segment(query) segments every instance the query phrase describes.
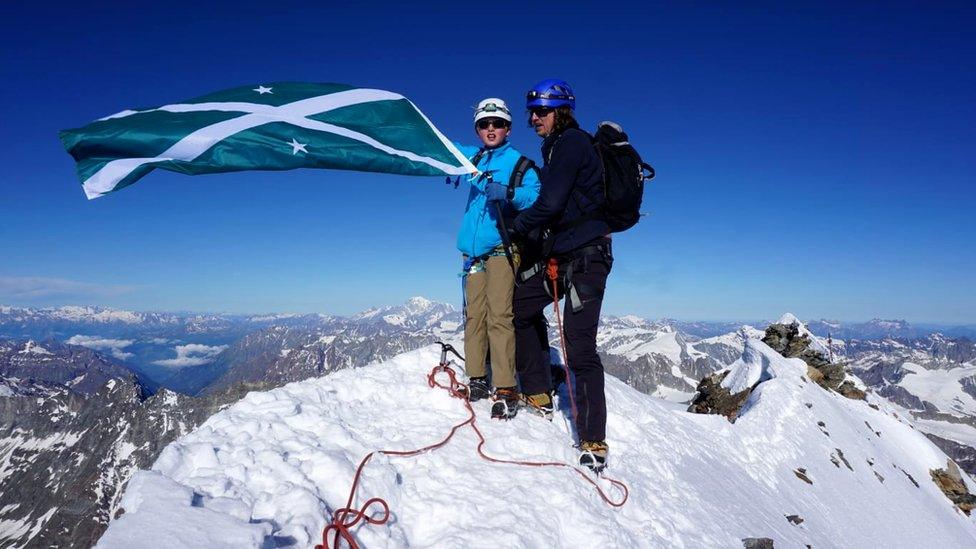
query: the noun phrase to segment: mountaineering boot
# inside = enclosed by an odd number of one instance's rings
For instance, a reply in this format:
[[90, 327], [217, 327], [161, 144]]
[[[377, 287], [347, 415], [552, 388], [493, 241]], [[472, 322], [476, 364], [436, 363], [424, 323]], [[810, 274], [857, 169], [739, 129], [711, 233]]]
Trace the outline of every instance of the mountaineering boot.
[[583, 441], [580, 445], [579, 465], [586, 467], [596, 473], [603, 471], [606, 466], [606, 461], [608, 449], [608, 445], [603, 441]]
[[482, 399], [488, 398], [490, 395], [490, 389], [488, 383], [487, 376], [480, 377], [471, 377], [468, 383], [468, 398], [469, 402], [475, 402]]
[[550, 392], [527, 395], [524, 398], [526, 403], [530, 410], [540, 416], [551, 421], [553, 416], [554, 409], [552, 395]]
[[497, 388], [493, 398], [494, 402], [491, 409], [491, 417], [494, 419], [510, 419], [516, 416], [519, 400], [519, 396], [514, 386], [510, 388]]

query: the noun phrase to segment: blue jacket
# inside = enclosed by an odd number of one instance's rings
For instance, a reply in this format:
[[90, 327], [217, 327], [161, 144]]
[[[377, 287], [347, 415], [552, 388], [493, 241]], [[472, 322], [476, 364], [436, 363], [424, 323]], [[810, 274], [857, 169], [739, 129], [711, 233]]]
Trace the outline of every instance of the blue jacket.
[[541, 193], [533, 206], [520, 213], [510, 227], [517, 233], [526, 237], [537, 229], [550, 228], [552, 232], [547, 243], [550, 256], [568, 253], [610, 233], [609, 225], [600, 217], [586, 218], [588, 214], [602, 207], [604, 202], [602, 180], [603, 168], [589, 135], [574, 125], [558, 134], [550, 135], [543, 140], [542, 153], [545, 160], [541, 173], [543, 183]]
[[[483, 175], [470, 181], [471, 186], [467, 203], [457, 240], [457, 249], [470, 257], [477, 257], [485, 255], [502, 243], [498, 228], [496, 207], [487, 203], [484, 191], [487, 180]], [[494, 182], [507, 186], [513, 170], [522, 155], [506, 141], [497, 148], [486, 151], [477, 166], [481, 173], [491, 172]], [[540, 190], [540, 182], [535, 170], [528, 170], [520, 186], [516, 188], [511, 203], [518, 210], [523, 210], [529, 207], [535, 202]], [[461, 152], [471, 159], [478, 153], [479, 147], [456, 144]]]

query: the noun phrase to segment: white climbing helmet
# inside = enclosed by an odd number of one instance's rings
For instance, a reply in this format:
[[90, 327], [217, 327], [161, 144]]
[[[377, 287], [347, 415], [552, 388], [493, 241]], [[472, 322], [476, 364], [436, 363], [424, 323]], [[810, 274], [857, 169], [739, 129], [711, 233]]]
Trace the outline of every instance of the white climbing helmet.
[[486, 98], [479, 103], [475, 111], [474, 122], [477, 122], [482, 119], [492, 117], [502, 119], [512, 123], [512, 118], [511, 113], [504, 100], [497, 98]]

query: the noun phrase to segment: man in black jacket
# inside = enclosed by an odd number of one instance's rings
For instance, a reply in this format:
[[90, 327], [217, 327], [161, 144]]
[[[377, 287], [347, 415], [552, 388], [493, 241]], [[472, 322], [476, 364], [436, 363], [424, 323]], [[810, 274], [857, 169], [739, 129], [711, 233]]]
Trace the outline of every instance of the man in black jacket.
[[606, 443], [606, 407], [603, 366], [596, 349], [596, 335], [605, 286], [613, 262], [609, 227], [600, 214], [604, 201], [602, 165], [588, 134], [580, 129], [574, 117], [575, 98], [569, 84], [560, 80], [544, 80], [528, 92], [529, 123], [542, 139], [541, 192], [535, 204], [518, 215], [511, 227], [514, 239], [533, 240], [530, 235], [546, 234], [535, 239], [540, 242], [539, 262], [526, 264], [514, 297], [514, 320], [516, 336], [516, 362], [523, 394], [532, 407], [550, 417], [552, 413], [552, 386], [545, 306], [553, 303], [552, 281], [546, 272], [553, 258], [558, 266], [557, 289], [559, 297], [566, 297], [564, 323], [567, 365], [576, 377], [570, 391], [580, 443], [580, 464], [600, 472], [605, 466], [608, 447]]

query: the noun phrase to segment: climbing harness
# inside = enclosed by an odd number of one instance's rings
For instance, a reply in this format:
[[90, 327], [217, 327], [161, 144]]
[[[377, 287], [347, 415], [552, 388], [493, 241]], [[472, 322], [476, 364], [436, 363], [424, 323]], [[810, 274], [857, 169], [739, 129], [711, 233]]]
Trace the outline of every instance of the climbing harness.
[[[629, 496], [629, 490], [623, 482], [601, 475], [597, 475], [620, 490], [624, 496], [619, 502], [612, 500], [603, 489], [589, 474], [578, 467], [561, 462], [542, 462], [511, 460], [492, 457], [484, 453], [485, 437], [476, 424], [476, 417], [473, 408], [466, 398], [467, 386], [458, 381], [456, 372], [451, 366], [455, 362], [447, 357], [449, 352], [463, 361], [464, 359], [452, 345], [437, 341], [441, 348], [440, 362], [427, 376], [428, 385], [432, 388], [444, 389], [452, 396], [462, 401], [468, 413], [468, 418], [452, 427], [445, 438], [433, 444], [413, 450], [402, 451], [390, 450], [376, 450], [366, 455], [357, 468], [346, 506], [335, 510], [329, 523], [323, 531], [321, 544], [315, 546], [316, 549], [338, 549], [340, 540], [345, 541], [350, 549], [356, 549], [360, 547], [350, 530], [362, 521], [368, 524], [384, 524], [389, 520], [391, 513], [388, 503], [380, 497], [369, 498], [359, 509], [353, 506], [356, 493], [365, 466], [375, 454], [400, 457], [411, 457], [446, 445], [460, 429], [468, 425], [478, 438], [477, 453], [483, 459], [493, 463], [540, 467], [561, 467], [576, 471], [583, 479], [594, 487], [602, 499], [609, 505], [616, 508], [623, 507]], [[373, 516], [368, 511], [373, 504], [380, 506], [378, 518]], [[447, 377], [446, 385], [437, 379], [443, 375]]]

